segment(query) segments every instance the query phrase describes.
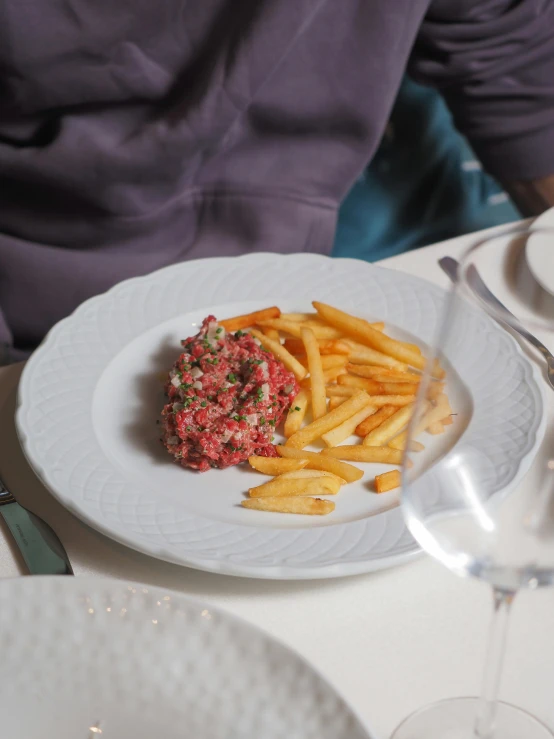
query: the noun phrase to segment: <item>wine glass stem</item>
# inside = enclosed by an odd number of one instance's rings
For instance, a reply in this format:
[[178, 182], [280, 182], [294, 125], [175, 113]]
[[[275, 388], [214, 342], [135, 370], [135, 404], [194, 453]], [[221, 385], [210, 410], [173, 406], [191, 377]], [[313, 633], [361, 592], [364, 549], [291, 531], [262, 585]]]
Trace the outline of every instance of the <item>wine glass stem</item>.
[[480, 704], [474, 730], [474, 739], [489, 739], [493, 737], [497, 706], [497, 700], [503, 665], [508, 624], [511, 606], [516, 594], [512, 591], [494, 588], [493, 592], [494, 600], [494, 612], [489, 634], [489, 642], [487, 652], [484, 678]]

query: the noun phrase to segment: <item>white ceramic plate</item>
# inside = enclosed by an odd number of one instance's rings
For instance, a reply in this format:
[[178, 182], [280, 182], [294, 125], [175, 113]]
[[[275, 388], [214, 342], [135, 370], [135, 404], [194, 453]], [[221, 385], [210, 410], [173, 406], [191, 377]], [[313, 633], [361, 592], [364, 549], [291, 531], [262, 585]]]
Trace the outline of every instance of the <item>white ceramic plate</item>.
[[[0, 587], [0, 633], [11, 636], [4, 640], [0, 663], [2, 736], [6, 739], [151, 739], [158, 736], [167, 739], [342, 739], [371, 739], [357, 718], [326, 681], [298, 655], [245, 622], [174, 593], [99, 578], [37, 577], [3, 581]], [[101, 731], [89, 733], [90, 726]]]
[[[404, 525], [396, 491], [376, 496], [371, 489], [373, 475], [388, 468], [382, 465], [368, 465], [364, 479], [340, 492], [335, 512], [323, 518], [247, 511], [239, 504], [256, 473], [242, 467], [199, 474], [175, 466], [159, 442], [156, 423], [163, 401], [159, 372], [169, 368], [180, 351], [179, 339], [195, 333], [202, 318], [211, 311], [219, 318], [276, 303], [283, 310], [309, 310], [311, 299], [323, 300], [369, 318], [385, 319], [389, 331], [404, 339], [432, 342], [446, 294], [425, 281], [356, 260], [332, 259], [308, 254], [285, 256], [261, 253], [238, 258], [192, 261], [126, 282], [82, 305], [73, 315], [56, 326], [26, 366], [20, 386], [17, 426], [25, 453], [41, 480], [66, 507], [99, 531], [144, 553], [180, 564], [231, 575], [286, 579], [335, 577], [370, 571], [396, 564], [414, 555], [419, 549]], [[470, 417], [459, 416], [452, 431], [430, 443], [474, 445], [492, 463], [495, 488], [510, 486], [521, 476], [538, 441], [543, 405], [533, 369], [509, 335], [482, 315], [468, 312], [466, 330], [459, 333], [465, 359], [449, 373], [448, 393], [455, 407], [462, 394], [471, 394], [474, 410]], [[490, 403], [501, 404], [491, 414]]]
[[[525, 250], [526, 258], [529, 268], [534, 277], [541, 286], [541, 287], [554, 296], [554, 245], [552, 237], [545, 233], [539, 232], [528, 238]], [[551, 208], [536, 219], [533, 225], [537, 228], [554, 228], [554, 208]]]

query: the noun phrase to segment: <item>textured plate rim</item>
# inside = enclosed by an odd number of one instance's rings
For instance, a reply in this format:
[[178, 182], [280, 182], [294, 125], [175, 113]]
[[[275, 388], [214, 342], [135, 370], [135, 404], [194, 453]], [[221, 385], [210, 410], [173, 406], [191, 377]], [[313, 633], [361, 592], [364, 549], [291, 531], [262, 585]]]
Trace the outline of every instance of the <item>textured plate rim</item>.
[[[301, 566], [297, 565], [251, 565], [243, 563], [230, 563], [225, 560], [206, 559], [200, 556], [177, 555], [137, 535], [119, 531], [117, 526], [110, 526], [92, 516], [73, 500], [63, 496], [49, 480], [48, 472], [34, 458], [31, 440], [24, 427], [23, 414], [27, 387], [31, 380], [33, 366], [42, 351], [55, 344], [56, 339], [66, 326], [78, 320], [91, 306], [141, 283], [153, 282], [178, 269], [184, 269], [208, 262], [215, 267], [222, 262], [270, 258], [284, 260], [299, 258], [321, 263], [328, 261], [344, 263], [394, 274], [395, 270], [351, 258], [332, 258], [316, 254], [277, 254], [269, 252], [256, 252], [238, 257], [224, 257], [194, 260], [164, 267], [151, 273], [131, 278], [118, 283], [104, 293], [92, 297], [78, 306], [74, 312], [57, 323], [49, 332], [25, 365], [18, 387], [16, 413], [16, 430], [25, 458], [41, 482], [55, 499], [84, 523], [109, 538], [131, 549], [166, 562], [216, 574], [259, 579], [291, 580], [328, 579], [353, 576], [381, 570], [406, 563], [423, 553], [416, 541], [399, 552], [352, 561], [329, 564]], [[545, 403], [546, 392], [542, 385], [540, 372], [535, 364], [529, 361], [514, 338], [502, 332], [509, 340], [515, 352], [531, 370], [535, 384], [541, 398], [541, 419], [536, 431], [534, 443], [526, 455], [522, 457], [508, 489], [515, 487], [527, 472], [541, 442], [546, 428]], [[425, 279], [403, 272], [399, 273], [437, 295], [443, 295], [446, 291]], [[395, 508], [384, 511], [381, 516], [394, 514], [399, 515], [404, 523], [401, 505]]]

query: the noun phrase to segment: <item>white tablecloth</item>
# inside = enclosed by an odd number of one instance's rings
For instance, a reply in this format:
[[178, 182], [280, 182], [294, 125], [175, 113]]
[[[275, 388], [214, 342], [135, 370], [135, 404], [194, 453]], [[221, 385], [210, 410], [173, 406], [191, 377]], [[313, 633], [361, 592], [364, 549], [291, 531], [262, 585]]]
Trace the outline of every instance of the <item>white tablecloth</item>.
[[[252, 622], [300, 652], [327, 677], [355, 708], [378, 738], [385, 739], [404, 716], [429, 701], [457, 695], [473, 695], [479, 692], [491, 603], [490, 591], [484, 583], [458, 578], [424, 555], [406, 566], [364, 576], [329, 581], [281, 582], [238, 579], [199, 572], [159, 562], [120, 546], [86, 527], [54, 501], [30, 471], [17, 442], [13, 421], [16, 388], [22, 365], [0, 369], [0, 474], [20, 502], [47, 520], [56, 529], [68, 552], [76, 575], [102, 575], [174, 589], [219, 606]], [[554, 728], [554, 590], [520, 593], [514, 607], [501, 698], [521, 705]], [[417, 275], [446, 287], [448, 283], [436, 260], [446, 254], [457, 257], [477, 238], [473, 234], [389, 259], [382, 265]], [[3, 522], [0, 537], [0, 576], [9, 577], [25, 572]], [[550, 397], [549, 411], [554, 414], [554, 392]]]

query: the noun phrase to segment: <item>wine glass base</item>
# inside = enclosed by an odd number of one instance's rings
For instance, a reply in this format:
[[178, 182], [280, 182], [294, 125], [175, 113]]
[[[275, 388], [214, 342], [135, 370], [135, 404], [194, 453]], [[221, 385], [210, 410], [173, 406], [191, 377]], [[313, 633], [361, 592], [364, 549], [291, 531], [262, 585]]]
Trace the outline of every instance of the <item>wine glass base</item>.
[[[391, 739], [476, 739], [474, 732], [475, 721], [479, 705], [479, 699], [468, 697], [449, 699], [437, 702], [418, 710], [402, 722], [392, 734]], [[548, 728], [526, 711], [506, 703], [499, 702], [496, 724], [490, 739], [552, 739], [554, 735]]]

